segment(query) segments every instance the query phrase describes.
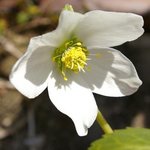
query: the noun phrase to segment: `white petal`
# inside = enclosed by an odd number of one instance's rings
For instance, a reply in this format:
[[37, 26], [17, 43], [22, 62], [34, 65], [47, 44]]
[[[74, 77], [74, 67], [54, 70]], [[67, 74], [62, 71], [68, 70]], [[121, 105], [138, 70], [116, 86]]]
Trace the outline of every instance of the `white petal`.
[[51, 32], [49, 32], [40, 36], [35, 37], [31, 38], [28, 49], [30, 51], [35, 49], [41, 46], [50, 46], [56, 48], [60, 46], [67, 40], [72, 36], [74, 28], [83, 17], [83, 15], [82, 14], [68, 11], [62, 11], [61, 15], [60, 13], [59, 22], [57, 28]]
[[53, 43], [55, 43], [55, 45], [59, 45], [59, 46], [65, 42], [67, 40], [73, 35], [74, 29], [78, 23], [84, 16], [82, 14], [74, 12], [68, 11], [62, 11], [62, 13], [60, 14], [58, 26], [57, 26], [56, 30], [53, 31], [43, 35], [44, 41], [45, 39], [48, 43], [51, 40], [53, 40]]
[[52, 69], [52, 64], [50, 56], [52, 51], [50, 51], [51, 47], [39, 47], [34, 51], [30, 53], [29, 52], [25, 54], [22, 58], [20, 58], [14, 66], [11, 73], [10, 78], [11, 83], [24, 95], [29, 98], [33, 98], [37, 96], [44, 91], [44, 90], [47, 86], [48, 82], [47, 81], [50, 73]]
[[82, 19], [76, 28], [75, 33], [76, 31], [77, 36], [87, 47], [89, 46], [93, 46], [110, 47], [119, 45], [125, 42], [134, 40], [136, 39], [143, 34], [144, 31], [142, 27], [143, 25], [143, 20], [141, 16], [130, 13], [124, 13], [108, 12], [96, 10], [97, 11], [92, 11], [85, 14], [84, 19]]
[[83, 136], [87, 134], [88, 130], [88, 128], [92, 125], [96, 118], [97, 114], [97, 106], [94, 97], [92, 93], [87, 87], [86, 83], [78, 76], [78, 74], [73, 75], [73, 79], [76, 80], [86, 87], [82, 87], [82, 86], [78, 84], [70, 78], [68, 78], [68, 81], [64, 81], [64, 80], [60, 74], [60, 78], [58, 73], [58, 75], [57, 76], [55, 72], [54, 75], [51, 75], [51, 79], [48, 85], [48, 90], [50, 98], [53, 104], [55, 105], [58, 110], [67, 115], [72, 119], [75, 125], [77, 132], [80, 136]]
[[103, 95], [108, 96], [115, 96], [113, 97], [120, 96], [124, 96], [129, 95], [137, 91], [137, 90], [142, 83], [138, 76], [134, 66], [131, 61], [118, 51], [114, 49], [108, 48], [109, 49], [97, 48], [91, 48], [90, 50], [91, 58], [88, 62], [89, 71], [86, 71], [86, 72], [82, 74], [83, 78], [89, 83], [89, 86], [93, 92]]
[[40, 94], [46, 87], [47, 85], [47, 79], [49, 75], [52, 65], [50, 58], [52, 54], [54, 49], [60, 46], [65, 41], [72, 36], [74, 27], [75, 27], [78, 22], [78, 21], [84, 16], [78, 13], [66, 11], [63, 11], [60, 16], [59, 21], [58, 27], [53, 31], [43, 35], [31, 38], [28, 48], [24, 56], [19, 59], [13, 68], [10, 78], [11, 81], [14, 85], [21, 93], [30, 98], [33, 98]]

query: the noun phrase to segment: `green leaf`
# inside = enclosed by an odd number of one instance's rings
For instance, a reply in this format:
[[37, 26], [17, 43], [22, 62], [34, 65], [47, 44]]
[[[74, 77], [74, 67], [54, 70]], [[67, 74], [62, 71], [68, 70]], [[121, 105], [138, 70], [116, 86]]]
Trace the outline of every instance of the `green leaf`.
[[88, 149], [89, 150], [150, 150], [150, 131], [149, 129], [141, 128], [126, 128], [128, 129], [116, 130], [115, 130], [113, 134], [105, 134], [101, 139], [94, 141]]

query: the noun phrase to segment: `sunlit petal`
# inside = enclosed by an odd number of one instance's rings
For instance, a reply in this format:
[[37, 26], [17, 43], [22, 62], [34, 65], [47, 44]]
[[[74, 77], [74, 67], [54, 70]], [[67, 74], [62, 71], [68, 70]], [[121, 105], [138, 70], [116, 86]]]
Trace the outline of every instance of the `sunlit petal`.
[[136, 39], [143, 34], [144, 31], [142, 27], [143, 25], [143, 20], [141, 16], [130, 13], [107, 12], [105, 12], [107, 11], [94, 10], [96, 11], [91, 11], [85, 14], [84, 19], [82, 19], [76, 28], [76, 30], [75, 31], [79, 39], [83, 41], [86, 46], [92, 46], [109, 47], [116, 46], [128, 41], [131, 41]]
[[[64, 81], [63, 78], [60, 77], [54, 73], [54, 76], [52, 73], [51, 78], [50, 82], [49, 80], [48, 88], [49, 96], [52, 102], [56, 107], [58, 110], [70, 117], [73, 121], [75, 125], [77, 131], [80, 136], [83, 136], [87, 134], [88, 130], [88, 128], [92, 125], [96, 118], [97, 114], [97, 107], [95, 102], [94, 97], [92, 93], [89, 89], [85, 88], [88, 87], [87, 86], [84, 80], [77, 75], [73, 75], [73, 80], [71, 79], [68, 80], [70, 81]], [[74, 81], [78, 80], [81, 84], [86, 86], [86, 87], [82, 86], [81, 86]]]

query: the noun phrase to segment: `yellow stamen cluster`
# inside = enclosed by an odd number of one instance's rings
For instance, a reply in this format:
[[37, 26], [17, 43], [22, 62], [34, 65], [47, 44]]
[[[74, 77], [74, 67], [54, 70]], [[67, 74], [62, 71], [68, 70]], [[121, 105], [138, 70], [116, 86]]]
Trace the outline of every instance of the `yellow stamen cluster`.
[[83, 44], [75, 38], [71, 39], [73, 40], [68, 41], [59, 48], [58, 48], [55, 50], [52, 58], [54, 62], [56, 62], [57, 65], [60, 69], [62, 74], [64, 78], [64, 80], [67, 80], [66, 73], [66, 71], [70, 71], [68, 70], [75, 72], [84, 71], [84, 68], [86, 64], [88, 53], [88, 51], [84, 45], [83, 47]]
[[79, 70], [83, 70], [84, 66], [86, 65], [86, 61], [87, 59], [85, 53], [83, 52], [81, 47], [71, 47], [70, 49], [63, 53], [61, 60], [65, 67], [66, 68], [70, 69], [76, 72], [81, 71]]

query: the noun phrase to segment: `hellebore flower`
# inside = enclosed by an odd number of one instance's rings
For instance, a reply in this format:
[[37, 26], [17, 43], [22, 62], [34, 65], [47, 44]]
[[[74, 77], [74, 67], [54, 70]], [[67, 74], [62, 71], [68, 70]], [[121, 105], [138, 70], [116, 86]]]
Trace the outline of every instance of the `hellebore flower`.
[[71, 11], [63, 10], [60, 15], [57, 28], [53, 31], [31, 39], [27, 51], [16, 63], [13, 68], [10, 76], [10, 80], [15, 87], [24, 95], [29, 98], [34, 98], [39, 95], [48, 87], [48, 93], [51, 100], [58, 110], [67, 115], [73, 120], [77, 133], [81, 136], [86, 135], [90, 126], [92, 125], [96, 118], [98, 110], [93, 94], [94, 93], [100, 94], [102, 95], [116, 97], [129, 95], [135, 92], [142, 83], [138, 76], [134, 66], [128, 58], [118, 51], [110, 47], [116, 46], [136, 39], [143, 34], [143, 20], [141, 16], [130, 13], [125, 13], [109, 12], [97, 10], [88, 12], [84, 14]]

